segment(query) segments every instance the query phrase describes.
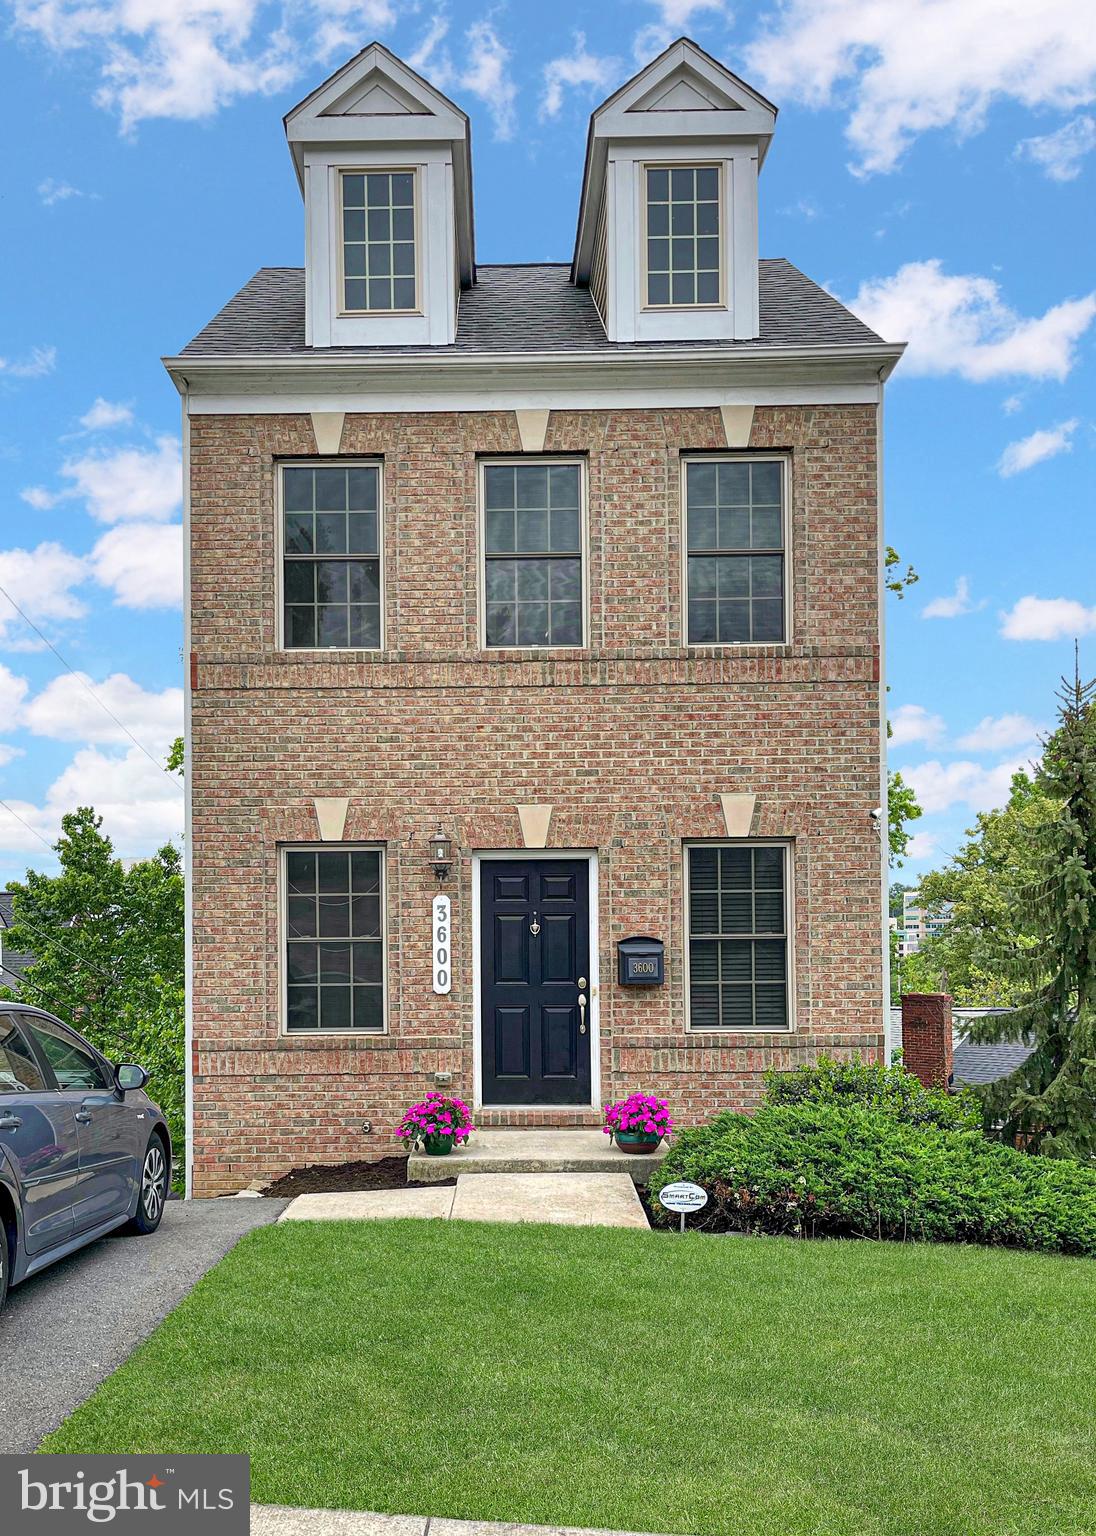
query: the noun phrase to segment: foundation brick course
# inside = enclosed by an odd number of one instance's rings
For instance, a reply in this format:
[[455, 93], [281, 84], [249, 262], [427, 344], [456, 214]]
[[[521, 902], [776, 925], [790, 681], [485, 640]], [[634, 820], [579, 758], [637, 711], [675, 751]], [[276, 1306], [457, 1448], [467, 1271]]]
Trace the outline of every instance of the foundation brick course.
[[[385, 651], [321, 654], [277, 651], [277, 459], [317, 454], [308, 414], [191, 417], [192, 788], [194, 1193], [223, 1194], [306, 1163], [389, 1155], [399, 1114], [445, 1071], [462, 1097], [473, 1098], [472, 851], [521, 848], [518, 804], [553, 804], [548, 846], [598, 853], [601, 1100], [643, 1087], [665, 1094], [683, 1124], [723, 1106], [756, 1104], [763, 1072], [819, 1056], [881, 1055], [884, 1011], [880, 837], [869, 813], [881, 800], [876, 415], [874, 406], [757, 407], [749, 448], [789, 452], [792, 489], [792, 636], [788, 646], [682, 647], [681, 452], [725, 447], [718, 409], [553, 411], [544, 452], [581, 454], [588, 464], [588, 646], [580, 651], [482, 652], [479, 647], [477, 458], [521, 451], [513, 412], [346, 415], [342, 456], [381, 456], [384, 466]], [[793, 842], [795, 1030], [780, 1034], [688, 1033], [683, 988], [682, 840], [724, 836], [720, 791], [755, 793], [754, 836]], [[388, 1032], [383, 1036], [287, 1038], [280, 1030], [278, 847], [319, 840], [314, 796], [349, 796], [344, 840], [386, 846]], [[460, 851], [446, 889], [454, 901], [452, 992], [433, 995], [428, 912], [436, 888], [425, 845], [439, 817]], [[648, 989], [617, 987], [615, 943], [632, 932], [666, 939], [666, 985]], [[597, 1110], [481, 1111], [482, 1124], [600, 1124]]]

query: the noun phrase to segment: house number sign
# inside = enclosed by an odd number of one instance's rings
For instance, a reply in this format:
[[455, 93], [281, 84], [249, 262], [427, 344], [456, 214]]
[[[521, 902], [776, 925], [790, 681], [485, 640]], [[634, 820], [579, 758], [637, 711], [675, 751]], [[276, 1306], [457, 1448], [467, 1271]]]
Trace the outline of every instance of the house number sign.
[[448, 994], [451, 988], [451, 901], [448, 895], [438, 895], [432, 901], [432, 912], [433, 991], [437, 994]]

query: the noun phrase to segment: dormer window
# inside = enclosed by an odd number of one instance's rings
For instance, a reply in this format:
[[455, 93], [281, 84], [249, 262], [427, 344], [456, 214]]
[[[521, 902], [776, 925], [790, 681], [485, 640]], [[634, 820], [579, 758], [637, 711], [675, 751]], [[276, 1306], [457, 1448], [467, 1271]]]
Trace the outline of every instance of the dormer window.
[[646, 166], [646, 302], [647, 308], [715, 306], [721, 303], [721, 252], [720, 171], [717, 165], [685, 166]]
[[417, 311], [415, 172], [408, 170], [341, 171], [343, 313], [350, 314], [413, 313]]

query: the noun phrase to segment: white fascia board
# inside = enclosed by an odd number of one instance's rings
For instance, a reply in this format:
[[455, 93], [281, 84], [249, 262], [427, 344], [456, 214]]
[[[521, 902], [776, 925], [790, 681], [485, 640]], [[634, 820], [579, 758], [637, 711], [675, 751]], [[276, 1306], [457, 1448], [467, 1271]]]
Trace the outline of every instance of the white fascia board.
[[163, 361], [178, 389], [187, 390], [194, 413], [250, 413], [294, 409], [328, 409], [405, 411], [464, 408], [457, 401], [475, 401], [480, 408], [563, 408], [564, 401], [605, 408], [617, 402], [639, 405], [666, 403], [671, 395], [682, 404], [763, 403], [840, 403], [875, 399], [904, 349], [882, 344], [850, 348], [771, 348], [760, 354], [756, 348], [680, 348], [667, 344], [655, 355], [633, 352], [594, 357], [562, 353], [433, 356], [419, 351], [380, 357], [333, 357], [167, 358]]

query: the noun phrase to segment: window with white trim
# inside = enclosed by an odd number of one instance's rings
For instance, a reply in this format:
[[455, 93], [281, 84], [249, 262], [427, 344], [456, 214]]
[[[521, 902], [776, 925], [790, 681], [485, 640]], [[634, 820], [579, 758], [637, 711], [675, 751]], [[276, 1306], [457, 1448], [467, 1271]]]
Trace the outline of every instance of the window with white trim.
[[686, 847], [688, 906], [688, 1015], [691, 1030], [785, 1030], [790, 1028], [788, 891], [790, 858], [788, 846], [772, 844], [701, 845]]
[[582, 462], [500, 461], [483, 464], [484, 630], [487, 647], [579, 647], [583, 646]]
[[342, 306], [344, 313], [409, 313], [418, 309], [416, 244], [415, 171], [409, 170], [347, 171], [340, 172], [342, 235]]
[[284, 920], [285, 1026], [288, 1033], [345, 1032], [383, 1032], [385, 1026], [384, 851], [376, 847], [340, 847], [336, 849], [290, 848], [283, 850]]
[[379, 649], [382, 641], [380, 500], [381, 473], [379, 464], [312, 463], [281, 466], [282, 616], [283, 646], [287, 649]]
[[721, 302], [720, 169], [715, 165], [646, 167], [646, 305], [651, 308], [713, 306]]
[[686, 459], [684, 470], [686, 565], [686, 644], [779, 643], [786, 639], [785, 462], [778, 458]]

